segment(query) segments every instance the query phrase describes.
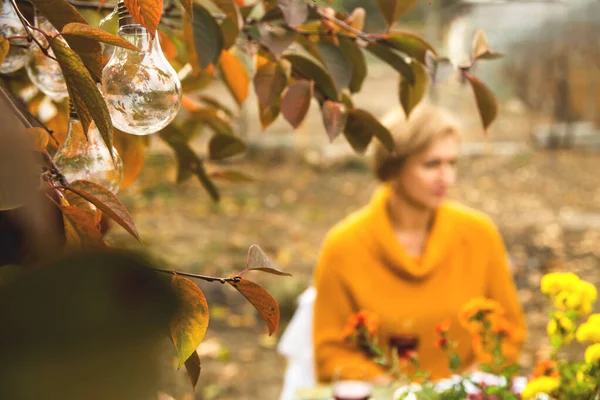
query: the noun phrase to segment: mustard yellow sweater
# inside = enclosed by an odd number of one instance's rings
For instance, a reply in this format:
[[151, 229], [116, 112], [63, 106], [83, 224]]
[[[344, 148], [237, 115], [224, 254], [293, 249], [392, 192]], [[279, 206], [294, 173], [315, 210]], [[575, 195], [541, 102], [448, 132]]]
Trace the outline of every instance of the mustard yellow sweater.
[[[391, 336], [409, 331], [419, 338], [418, 352], [423, 368], [432, 374], [432, 378], [443, 378], [449, 374], [448, 363], [443, 351], [433, 346], [436, 338], [435, 325], [446, 319], [452, 320], [451, 339], [460, 341], [458, 352], [465, 366], [474, 362], [475, 356], [470, 335], [458, 323], [458, 313], [462, 306], [474, 297], [485, 296], [499, 301], [506, 310], [507, 316], [525, 338], [525, 320], [516, 292], [502, 239], [491, 219], [479, 212], [449, 201], [439, 207], [423, 254], [418, 260], [410, 257], [397, 240], [386, 210], [387, 201], [391, 193], [387, 186], [382, 185], [375, 193], [370, 203], [335, 226], [327, 235], [315, 273], [315, 283], [317, 294], [314, 312], [313, 333], [317, 378], [321, 381], [330, 381], [338, 366], [348, 363], [362, 363], [369, 374], [374, 377], [385, 371], [344, 340], [344, 328], [350, 315], [364, 308], [380, 315], [379, 343], [386, 347]], [[409, 321], [413, 327], [407, 327]]]

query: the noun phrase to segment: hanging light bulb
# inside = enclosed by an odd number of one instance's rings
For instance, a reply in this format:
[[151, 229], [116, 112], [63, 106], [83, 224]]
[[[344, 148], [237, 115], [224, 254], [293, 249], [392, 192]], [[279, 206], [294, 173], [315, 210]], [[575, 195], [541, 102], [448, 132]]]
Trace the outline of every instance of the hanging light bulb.
[[[60, 100], [68, 96], [67, 88], [62, 71], [57, 61], [45, 55], [36, 43], [32, 47], [31, 56], [26, 68], [29, 78], [36, 87], [44, 93], [56, 100]], [[60, 34], [50, 23], [45, 17], [40, 14], [36, 8], [34, 18], [34, 25], [42, 30], [49, 36], [54, 36]], [[37, 31], [33, 33], [37, 40], [48, 49], [48, 53], [52, 56], [54, 56], [52, 49], [48, 48], [48, 43], [43, 34]], [[63, 37], [58, 37], [53, 40], [60, 40], [64, 42]]]
[[[11, 39], [9, 51], [0, 67], [0, 74], [8, 74], [16, 71], [23, 67], [28, 62], [29, 52], [27, 39]], [[2, 5], [0, 11], [0, 37], [7, 38], [17, 36], [26, 36], [27, 32], [18, 17], [12, 5], [10, 0], [2, 0]]]
[[102, 79], [102, 90], [109, 109], [113, 125], [120, 130], [134, 135], [147, 135], [157, 132], [169, 124], [175, 117], [180, 107], [182, 93], [181, 84], [177, 74], [165, 57], [161, 49], [157, 34], [153, 39], [145, 28], [135, 23], [122, 1], [119, 1], [119, 26], [118, 35], [127, 40], [139, 48], [140, 52], [129, 50], [119, 47], [115, 47], [111, 57], [103, 70]]
[[94, 122], [91, 123], [86, 137], [84, 133], [82, 124], [71, 102], [70, 109], [70, 115], [67, 133], [64, 141], [54, 157], [54, 162], [68, 181], [85, 180], [96, 183], [108, 189], [114, 193], [118, 193], [123, 177], [123, 163], [116, 149], [112, 147], [112, 157]]

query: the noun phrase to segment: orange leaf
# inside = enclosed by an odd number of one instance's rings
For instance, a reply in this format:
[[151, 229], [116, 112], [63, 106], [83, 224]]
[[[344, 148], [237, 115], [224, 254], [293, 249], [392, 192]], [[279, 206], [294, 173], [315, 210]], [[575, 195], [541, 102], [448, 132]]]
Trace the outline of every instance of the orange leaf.
[[314, 87], [314, 82], [305, 80], [299, 80], [290, 86], [284, 94], [281, 103], [281, 111], [286, 120], [295, 128], [298, 128], [304, 119], [309, 109]]
[[104, 247], [104, 243], [102, 239], [102, 235], [95, 222], [89, 213], [75, 206], [62, 206], [61, 209], [63, 217], [65, 240], [65, 248], [71, 251], [91, 249]]
[[122, 160], [124, 168], [124, 174], [120, 189], [123, 189], [135, 181], [142, 170], [144, 163], [146, 149], [149, 143], [149, 136], [144, 136], [130, 135], [115, 129], [113, 139], [114, 145]]
[[177, 352], [180, 368], [192, 356], [204, 337], [209, 323], [209, 313], [208, 304], [204, 295], [200, 288], [193, 282], [189, 279], [174, 275], [172, 279], [172, 287], [178, 300], [178, 309], [175, 316], [171, 319], [170, 326], [171, 338], [175, 346]]
[[45, 129], [37, 127], [32, 127], [25, 130], [29, 138], [31, 143], [31, 147], [33, 150], [41, 152], [45, 150], [48, 144], [49, 140], [49, 133]]
[[177, 57], [177, 47], [173, 41], [166, 33], [162, 31], [158, 31], [158, 34], [161, 48], [164, 54], [169, 61]]
[[252, 182], [254, 179], [242, 172], [230, 170], [223, 170], [221, 171], [214, 171], [208, 174], [210, 178], [224, 180], [232, 182]]
[[67, 189], [77, 194], [93, 204], [120, 225], [138, 240], [141, 240], [134, 222], [131, 216], [127, 210], [115, 195], [107, 189], [93, 182], [79, 180], [70, 183]]
[[274, 298], [264, 289], [257, 284], [248, 280], [242, 278], [239, 282], [235, 283], [229, 282], [236, 289], [254, 306], [264, 319], [269, 329], [269, 335], [272, 335], [277, 329], [280, 317], [280, 313], [278, 305]]
[[419, 0], [377, 0], [377, 4], [389, 28], [401, 17], [414, 7], [415, 7]]
[[163, 9], [163, 0], [124, 0], [124, 4], [134, 20], [146, 28], [152, 37], [154, 37], [162, 15]]
[[10, 41], [5, 38], [0, 38], [0, 64], [2, 64], [7, 55], [9, 51], [10, 45]]
[[185, 365], [187, 373], [193, 388], [195, 388], [199, 379], [200, 374], [201, 370], [201, 361], [197, 352], [198, 351], [193, 351], [189, 358], [185, 361]]
[[471, 85], [475, 96], [480, 116], [485, 130], [489, 127], [496, 117], [498, 112], [498, 106], [493, 92], [481, 81], [477, 78], [466, 73], [464, 75]]
[[120, 37], [90, 25], [81, 23], [73, 22], [64, 26], [61, 33], [64, 37], [66, 35], [79, 36], [98, 41], [136, 51], [140, 51], [138, 48], [128, 41]]
[[226, 85], [232, 95], [239, 106], [244, 102], [248, 95], [249, 85], [249, 77], [245, 67], [239, 59], [234, 54], [224, 49], [221, 54], [219, 63], [221, 74]]
[[191, 19], [193, 20], [193, 0], [180, 0], [181, 3], [183, 7]]

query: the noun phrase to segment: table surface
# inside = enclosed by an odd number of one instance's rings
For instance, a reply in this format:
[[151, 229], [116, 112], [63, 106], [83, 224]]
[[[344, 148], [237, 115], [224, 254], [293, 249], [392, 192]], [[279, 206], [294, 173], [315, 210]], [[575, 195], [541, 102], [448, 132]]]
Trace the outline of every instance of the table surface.
[[[332, 387], [329, 385], [321, 385], [316, 387], [301, 389], [296, 392], [296, 396], [295, 400], [332, 400]], [[391, 400], [393, 395], [397, 388], [383, 387], [374, 387], [372, 396], [371, 396], [370, 400]]]

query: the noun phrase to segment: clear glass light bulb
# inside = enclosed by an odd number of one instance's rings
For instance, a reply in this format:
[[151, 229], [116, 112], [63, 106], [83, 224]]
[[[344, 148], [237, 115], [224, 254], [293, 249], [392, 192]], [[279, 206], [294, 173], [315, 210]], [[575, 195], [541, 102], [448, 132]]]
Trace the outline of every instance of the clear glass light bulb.
[[[10, 47], [7, 55], [0, 67], [0, 74], [9, 74], [18, 70], [23, 67], [27, 63], [29, 56], [29, 45], [26, 39], [14, 39], [10, 41]], [[2, 5], [0, 11], [0, 37], [6, 38], [16, 36], [25, 36], [28, 34], [19, 19], [9, 0], [2, 0]]]
[[[46, 56], [36, 43], [31, 45], [31, 56], [26, 68], [29, 78], [36, 87], [44, 93], [56, 100], [62, 99], [68, 96], [66, 84], [58, 62]], [[39, 28], [50, 36], [57, 35], [60, 33], [47, 21], [47, 19], [36, 11], [34, 19], [35, 26]], [[34, 35], [39, 42], [47, 48], [48, 42], [42, 34], [36, 31]], [[49, 54], [54, 57], [53, 49], [48, 49]], [[61, 36], [53, 40], [59, 40], [64, 41]]]
[[111, 57], [103, 71], [102, 78], [102, 90], [110, 112], [113, 125], [120, 130], [135, 135], [147, 135], [157, 132], [169, 124], [175, 117], [180, 107], [182, 93], [181, 84], [177, 74], [163, 54], [157, 35], [152, 39], [148, 31], [140, 25], [133, 23], [121, 2], [119, 8], [120, 26], [117, 34], [132, 43], [142, 51], [138, 52], [115, 46]]
[[123, 177], [123, 163], [118, 153], [113, 146], [112, 151], [113, 159], [94, 122], [92, 122], [88, 130], [87, 139], [84, 133], [82, 124], [73, 108], [71, 108], [67, 134], [64, 141], [54, 157], [54, 161], [58, 168], [69, 182], [77, 180], [87, 180], [101, 185], [116, 194], [120, 187]]

